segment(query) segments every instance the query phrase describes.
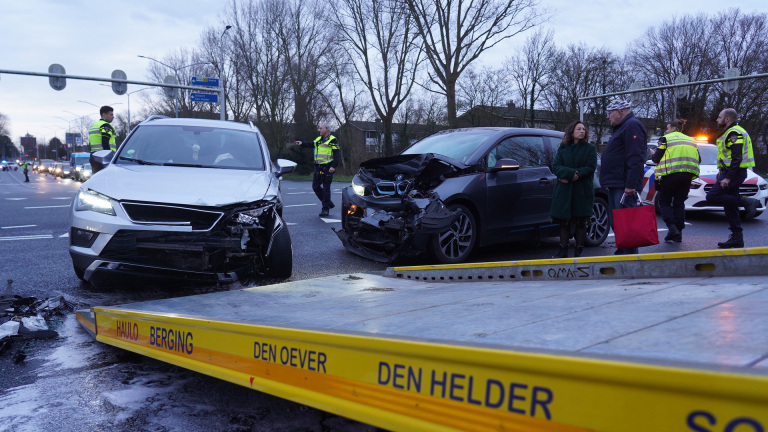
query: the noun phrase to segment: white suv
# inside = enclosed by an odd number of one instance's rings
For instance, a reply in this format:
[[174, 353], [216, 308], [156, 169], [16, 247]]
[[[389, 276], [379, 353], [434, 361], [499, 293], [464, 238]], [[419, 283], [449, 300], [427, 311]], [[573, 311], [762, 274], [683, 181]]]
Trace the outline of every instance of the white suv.
[[280, 175], [293, 171], [296, 163], [281, 159], [272, 164], [265, 139], [255, 127], [231, 122], [195, 119], [174, 119], [154, 115], [135, 127], [115, 153], [104, 149], [92, 155], [94, 176], [81, 186], [70, 209], [70, 252], [75, 272], [81, 279], [93, 282], [93, 277], [126, 274], [173, 278], [198, 278], [224, 282], [236, 280], [244, 274], [260, 274], [287, 279], [292, 274], [292, 247], [288, 229], [282, 218], [282, 201], [279, 184]]

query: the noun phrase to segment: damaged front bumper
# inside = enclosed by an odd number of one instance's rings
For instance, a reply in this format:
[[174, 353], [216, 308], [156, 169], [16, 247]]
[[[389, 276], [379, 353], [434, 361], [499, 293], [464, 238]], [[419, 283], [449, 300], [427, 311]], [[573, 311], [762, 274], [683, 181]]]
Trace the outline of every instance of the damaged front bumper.
[[403, 195], [384, 197], [361, 196], [355, 193], [351, 187], [345, 187], [342, 192], [342, 229], [335, 232], [347, 250], [365, 258], [378, 262], [391, 263], [403, 258], [425, 256], [431, 237], [447, 229], [458, 219], [458, 212], [449, 210], [436, 193], [430, 192], [425, 194], [415, 190]]

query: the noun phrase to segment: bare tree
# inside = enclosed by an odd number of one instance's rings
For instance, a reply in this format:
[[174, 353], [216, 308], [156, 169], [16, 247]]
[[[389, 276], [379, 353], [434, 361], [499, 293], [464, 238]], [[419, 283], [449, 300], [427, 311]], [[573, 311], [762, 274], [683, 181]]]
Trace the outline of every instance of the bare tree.
[[[677, 77], [684, 74], [688, 76], [689, 81], [697, 81], [711, 78], [716, 58], [719, 54], [719, 50], [714, 42], [714, 33], [710, 22], [704, 14], [675, 18], [647, 30], [643, 37], [631, 45], [627, 53], [627, 60], [636, 78], [648, 86], [659, 86], [674, 83]], [[690, 86], [687, 98], [677, 99], [673, 89], [645, 94], [649, 104], [647, 112], [649, 116], [656, 118], [660, 125], [674, 118], [682, 118], [687, 120], [686, 131], [698, 130], [708, 122], [705, 112], [707, 101], [713, 88], [707, 85]]]
[[457, 109], [464, 112], [463, 116], [471, 126], [497, 126], [502, 125], [502, 119], [494, 110], [500, 107], [506, 107], [511, 97], [506, 77], [502, 70], [486, 67], [479, 70], [469, 67], [457, 83]]
[[453, 127], [457, 125], [456, 83], [466, 68], [486, 51], [501, 42], [535, 26], [542, 21], [543, 15], [537, 10], [538, 0], [400, 0], [405, 2], [416, 22], [418, 32], [424, 44], [424, 51], [431, 67], [429, 78], [446, 97], [448, 123]]
[[335, 60], [327, 55], [333, 43], [336, 29], [329, 21], [327, 4], [319, 0], [265, 0], [270, 10], [281, 12], [271, 14], [272, 22], [267, 23], [272, 26], [285, 62], [284, 72], [287, 76], [293, 92], [295, 133], [303, 137], [314, 135], [318, 103], [318, 90], [327, 73], [327, 63]]
[[340, 0], [337, 24], [341, 31], [343, 45], [350, 58], [359, 78], [364, 82], [368, 90], [375, 110], [382, 123], [384, 139], [384, 156], [394, 155], [392, 131], [392, 126], [394, 115], [407, 98], [414, 84], [420, 58], [421, 48], [416, 37], [413, 20], [408, 12], [399, 0]]
[[[348, 124], [353, 120], [366, 118], [371, 109], [369, 93], [364, 83], [358, 79], [352, 63], [352, 59], [344, 52], [340, 45], [336, 45], [332, 57], [338, 60], [329, 65], [329, 73], [326, 85], [320, 92], [320, 96], [326, 106], [326, 110], [330, 113], [337, 124], [341, 125]], [[365, 154], [364, 149], [360, 149], [355, 146], [354, 137], [350, 129], [346, 128], [344, 133], [338, 135], [340, 148], [342, 155], [341, 164], [342, 170], [348, 170], [347, 162], [355, 169], [363, 159]]]
[[[744, 14], [738, 9], [732, 8], [715, 16], [712, 21], [712, 27], [715, 34], [715, 40], [721, 54], [717, 60], [715, 76], [723, 76], [727, 69], [734, 67], [740, 70], [741, 75], [768, 72], [768, 19], [765, 13]], [[717, 86], [720, 91], [714, 97], [710, 118], [713, 119], [723, 108], [734, 107], [739, 114], [739, 123], [749, 131], [756, 148], [759, 167], [763, 170], [768, 169], [768, 156], [765, 142], [768, 135], [768, 114], [765, 108], [768, 103], [768, 79], [763, 78], [740, 81], [736, 92], [731, 95], [722, 90], [722, 84]]]
[[522, 101], [522, 107], [527, 113], [527, 122], [529, 127], [536, 127], [535, 120], [535, 112], [536, 104], [541, 94], [548, 85], [554, 66], [553, 61], [556, 57], [556, 48], [553, 41], [553, 32], [550, 30], [546, 32], [539, 30], [529, 37], [516, 55], [507, 59], [505, 66], [516, 87]]

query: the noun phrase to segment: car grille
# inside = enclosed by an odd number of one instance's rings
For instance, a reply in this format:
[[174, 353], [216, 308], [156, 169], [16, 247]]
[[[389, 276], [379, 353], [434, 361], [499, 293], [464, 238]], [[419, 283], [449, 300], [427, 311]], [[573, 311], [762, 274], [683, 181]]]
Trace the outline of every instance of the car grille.
[[121, 205], [132, 222], [147, 224], [191, 226], [194, 231], [206, 231], [211, 229], [219, 220], [222, 216], [224, 212], [165, 205], [123, 202]]
[[231, 238], [221, 233], [187, 233], [148, 231], [118, 230], [112, 237], [99, 256], [104, 259], [149, 266], [191, 271], [210, 271], [228, 270], [225, 265], [227, 256], [227, 250], [235, 250], [239, 245], [239, 238]]
[[[758, 190], [758, 186], [754, 184], [742, 184], [739, 189], [739, 194], [743, 196], [753, 196], [757, 194]], [[712, 188], [714, 184], [707, 184], [704, 186], [705, 192], [709, 192]]]
[[375, 191], [377, 193], [373, 194], [379, 196], [396, 195], [404, 195], [410, 190], [411, 182], [407, 180], [402, 180], [400, 181], [381, 181], [376, 184]]

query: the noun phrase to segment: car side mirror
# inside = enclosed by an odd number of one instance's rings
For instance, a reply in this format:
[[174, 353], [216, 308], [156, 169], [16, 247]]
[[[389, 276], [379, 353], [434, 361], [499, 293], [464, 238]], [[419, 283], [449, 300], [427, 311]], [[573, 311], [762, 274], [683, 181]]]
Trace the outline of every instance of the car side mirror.
[[92, 169], [93, 174], [105, 168], [111, 161], [114, 156], [114, 152], [110, 150], [101, 150], [91, 154], [89, 159]]
[[278, 172], [278, 176], [282, 176], [283, 174], [287, 174], [294, 171], [298, 163], [285, 159], [277, 159]]
[[494, 166], [489, 168], [489, 172], [508, 171], [518, 170], [520, 167], [520, 163], [516, 159], [508, 158], [503, 158], [498, 160]]

